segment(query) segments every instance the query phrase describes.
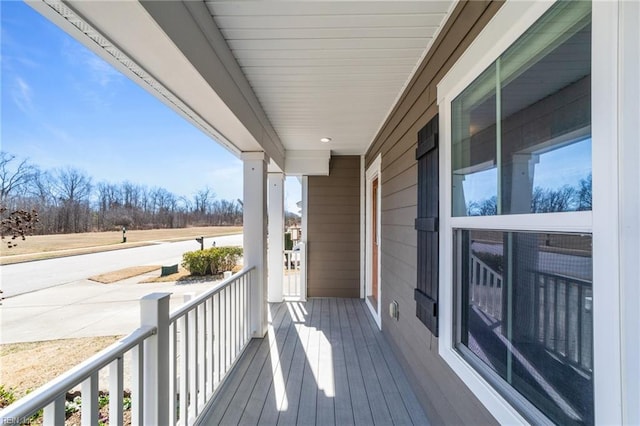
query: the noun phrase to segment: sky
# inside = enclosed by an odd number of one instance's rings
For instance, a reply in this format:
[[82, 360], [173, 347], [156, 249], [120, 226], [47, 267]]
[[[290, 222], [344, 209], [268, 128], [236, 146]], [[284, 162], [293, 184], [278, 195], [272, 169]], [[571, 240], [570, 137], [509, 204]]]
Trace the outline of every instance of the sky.
[[[45, 170], [70, 166], [84, 171], [97, 182], [106, 181], [115, 183], [127, 180], [139, 184], [162, 187], [179, 196], [190, 197], [204, 187], [209, 186], [219, 199], [242, 199], [242, 161], [179, 115], [21, 1], [0, 1], [1, 29], [1, 96], [0, 125], [1, 149], [21, 159], [25, 158]], [[295, 180], [287, 179], [287, 209], [295, 211], [295, 202], [301, 199]]]
[[[591, 172], [591, 139], [587, 138], [569, 145], [565, 145], [558, 149], [548, 151], [539, 155], [538, 161], [534, 167], [534, 178], [533, 187], [556, 190], [565, 185], [578, 187], [581, 180], [586, 178]], [[497, 194], [497, 169], [495, 167], [466, 176], [463, 185], [466, 202], [485, 200]]]

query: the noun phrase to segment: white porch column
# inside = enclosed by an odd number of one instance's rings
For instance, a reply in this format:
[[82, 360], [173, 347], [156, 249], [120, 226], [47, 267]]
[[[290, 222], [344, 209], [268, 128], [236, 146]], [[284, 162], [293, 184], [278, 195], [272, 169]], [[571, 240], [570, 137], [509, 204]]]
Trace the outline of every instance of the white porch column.
[[268, 302], [282, 302], [283, 298], [283, 261], [284, 239], [284, 173], [269, 173], [268, 176]]
[[511, 198], [510, 213], [530, 213], [532, 200], [535, 165], [539, 163], [539, 155], [528, 153], [520, 153], [512, 155], [512, 170], [511, 193]]
[[267, 201], [266, 193], [267, 173], [267, 164], [268, 158], [264, 152], [246, 152], [241, 155], [244, 165], [243, 210], [243, 235], [244, 265], [255, 267], [252, 283], [250, 308], [251, 312], [251, 331], [252, 337], [263, 338], [267, 331], [267, 311], [266, 307], [267, 297]]

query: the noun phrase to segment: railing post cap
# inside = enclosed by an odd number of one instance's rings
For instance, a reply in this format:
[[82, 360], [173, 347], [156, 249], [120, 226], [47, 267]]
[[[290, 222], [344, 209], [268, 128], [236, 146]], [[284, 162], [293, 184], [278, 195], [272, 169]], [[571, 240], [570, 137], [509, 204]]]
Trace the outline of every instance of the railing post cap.
[[153, 293], [143, 296], [141, 300], [161, 300], [165, 298], [169, 298], [172, 294], [173, 293], [165, 292], [155, 292], [157, 293]]

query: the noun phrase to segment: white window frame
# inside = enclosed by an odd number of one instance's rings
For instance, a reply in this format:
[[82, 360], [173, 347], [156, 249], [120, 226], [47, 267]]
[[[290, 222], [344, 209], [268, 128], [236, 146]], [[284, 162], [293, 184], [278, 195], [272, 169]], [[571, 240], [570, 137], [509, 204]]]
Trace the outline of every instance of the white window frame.
[[619, 270], [618, 187], [618, 174], [614, 172], [618, 166], [618, 59], [617, 55], [618, 31], [618, 3], [593, 1], [592, 10], [592, 137], [593, 210], [589, 212], [507, 215], [480, 218], [452, 217], [451, 140], [451, 102], [466, 88], [553, 5], [555, 1], [535, 2], [507, 1], [438, 85], [441, 148], [439, 161], [440, 171], [440, 281], [439, 285], [440, 335], [439, 354], [499, 422], [505, 424], [527, 424], [527, 420], [476, 370], [467, 362], [455, 348], [455, 325], [453, 270], [453, 230], [459, 228], [577, 232], [593, 233], [594, 357], [594, 382], [595, 424], [622, 424], [621, 362], [620, 333], [621, 328]]
[[[382, 248], [381, 235], [381, 192], [382, 187], [381, 172], [381, 155], [379, 154], [366, 171], [365, 176], [366, 207], [365, 212], [365, 254], [366, 258], [365, 275], [365, 286], [364, 299], [377, 325], [381, 330], [381, 301], [382, 293], [381, 270], [381, 252]], [[372, 283], [372, 256], [371, 245], [373, 236], [371, 231], [372, 229], [371, 217], [372, 199], [373, 195], [371, 189], [372, 183], [376, 178], [378, 179], [377, 210], [377, 223], [376, 225], [378, 238], [377, 281], [378, 285], [377, 304], [377, 309], [372, 305], [367, 296], [370, 290]]]
[[620, 4], [619, 17], [620, 15], [619, 81], [618, 87], [622, 88], [619, 98], [619, 111], [625, 111], [620, 118], [619, 151], [620, 213], [620, 266], [622, 321], [622, 371], [623, 415], [622, 424], [640, 424], [640, 382], [638, 378], [640, 374], [640, 334], [640, 287], [637, 280], [640, 275], [640, 222], [638, 218], [640, 210], [640, 171], [638, 167], [640, 163], [640, 149], [638, 138], [640, 132], [640, 83], [638, 77], [640, 70], [640, 3], [628, 1]]

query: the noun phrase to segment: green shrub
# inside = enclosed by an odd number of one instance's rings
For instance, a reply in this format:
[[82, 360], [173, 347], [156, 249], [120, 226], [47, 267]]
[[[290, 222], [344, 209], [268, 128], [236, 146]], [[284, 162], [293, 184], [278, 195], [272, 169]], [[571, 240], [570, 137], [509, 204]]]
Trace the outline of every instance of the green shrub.
[[193, 275], [219, 274], [231, 270], [237, 263], [243, 252], [241, 247], [213, 247], [208, 249], [196, 251], [187, 252], [183, 254], [182, 266], [188, 270]]
[[193, 251], [187, 252], [183, 254], [183, 259], [182, 266], [188, 270], [189, 270], [192, 275], [206, 275], [208, 271], [210, 262], [211, 262], [210, 258], [207, 254], [207, 250], [202, 250], [198, 251]]
[[293, 242], [291, 232], [285, 232], [284, 237], [284, 249], [287, 250], [292, 250], [293, 248]]
[[235, 267], [243, 253], [243, 249], [240, 247], [215, 247], [208, 250], [213, 251], [210, 266], [211, 273], [215, 275], [226, 271], [230, 271]]
[[0, 408], [3, 408], [8, 406], [17, 400], [14, 389], [10, 388], [5, 388], [5, 386], [4, 385], [0, 385]]

